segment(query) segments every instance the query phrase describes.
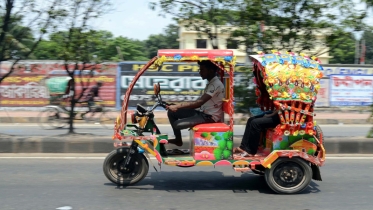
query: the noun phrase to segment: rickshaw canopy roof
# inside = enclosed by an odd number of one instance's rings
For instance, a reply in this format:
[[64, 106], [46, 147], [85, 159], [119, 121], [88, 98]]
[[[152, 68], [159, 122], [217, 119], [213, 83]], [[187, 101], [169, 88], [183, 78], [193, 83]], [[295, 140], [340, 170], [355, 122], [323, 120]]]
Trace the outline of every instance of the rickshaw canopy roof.
[[71, 79], [71, 77], [67, 76], [63, 76], [59, 77], [53, 77], [46, 79], [46, 84], [48, 89], [51, 94], [64, 94], [68, 85], [68, 84]]
[[159, 49], [157, 55], [158, 59], [154, 62], [155, 66], [159, 66], [165, 62], [195, 62], [205, 60], [209, 60], [220, 63], [225, 66], [226, 65], [230, 65], [234, 66], [236, 58], [232, 50], [217, 50], [197, 49]]
[[[318, 91], [320, 88], [320, 80], [323, 75], [321, 71], [323, 69], [317, 57], [309, 57], [302, 53], [298, 55], [291, 53], [282, 54], [274, 50], [272, 54], [265, 54], [261, 52], [257, 55], [250, 55], [255, 67], [260, 74], [261, 79], [256, 78], [263, 81], [271, 100], [278, 101], [287, 101], [292, 100], [305, 102], [314, 104]], [[258, 85], [262, 81], [255, 81]]]

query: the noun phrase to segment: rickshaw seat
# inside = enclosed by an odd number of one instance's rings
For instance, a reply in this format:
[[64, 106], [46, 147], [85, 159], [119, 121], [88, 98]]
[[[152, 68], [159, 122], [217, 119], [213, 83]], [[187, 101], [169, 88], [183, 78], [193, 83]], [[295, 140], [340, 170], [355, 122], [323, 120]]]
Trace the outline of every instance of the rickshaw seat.
[[223, 123], [203, 123], [205, 124], [200, 124], [193, 127], [194, 132], [195, 131], [202, 132], [225, 132], [229, 130], [229, 126], [227, 124]]

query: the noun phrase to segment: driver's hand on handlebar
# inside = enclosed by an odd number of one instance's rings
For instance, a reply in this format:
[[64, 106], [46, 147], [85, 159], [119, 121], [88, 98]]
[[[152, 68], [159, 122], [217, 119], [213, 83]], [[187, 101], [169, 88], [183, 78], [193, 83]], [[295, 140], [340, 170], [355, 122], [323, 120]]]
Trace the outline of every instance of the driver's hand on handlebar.
[[171, 105], [167, 107], [167, 109], [173, 112], [176, 112], [178, 110], [178, 106], [176, 105]]

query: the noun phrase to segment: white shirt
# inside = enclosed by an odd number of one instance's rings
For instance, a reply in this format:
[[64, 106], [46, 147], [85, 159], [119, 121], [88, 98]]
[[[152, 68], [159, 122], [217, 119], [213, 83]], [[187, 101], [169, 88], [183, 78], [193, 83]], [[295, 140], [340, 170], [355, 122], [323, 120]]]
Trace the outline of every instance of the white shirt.
[[215, 76], [209, 81], [204, 90], [204, 94], [207, 94], [213, 97], [201, 106], [201, 111], [202, 111], [207, 114], [212, 116], [212, 119], [216, 122], [221, 122], [221, 121], [223, 117], [223, 111], [222, 107], [223, 103], [223, 99], [225, 96], [225, 89], [223, 83], [219, 80], [217, 76]]

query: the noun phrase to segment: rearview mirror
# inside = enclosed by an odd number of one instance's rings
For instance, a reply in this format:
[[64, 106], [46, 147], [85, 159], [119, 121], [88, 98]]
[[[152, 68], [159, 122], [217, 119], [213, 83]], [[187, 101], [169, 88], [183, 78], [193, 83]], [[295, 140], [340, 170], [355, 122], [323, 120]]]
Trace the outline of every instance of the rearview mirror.
[[160, 93], [160, 85], [161, 84], [157, 83], [155, 84], [154, 85], [154, 94], [157, 95]]

